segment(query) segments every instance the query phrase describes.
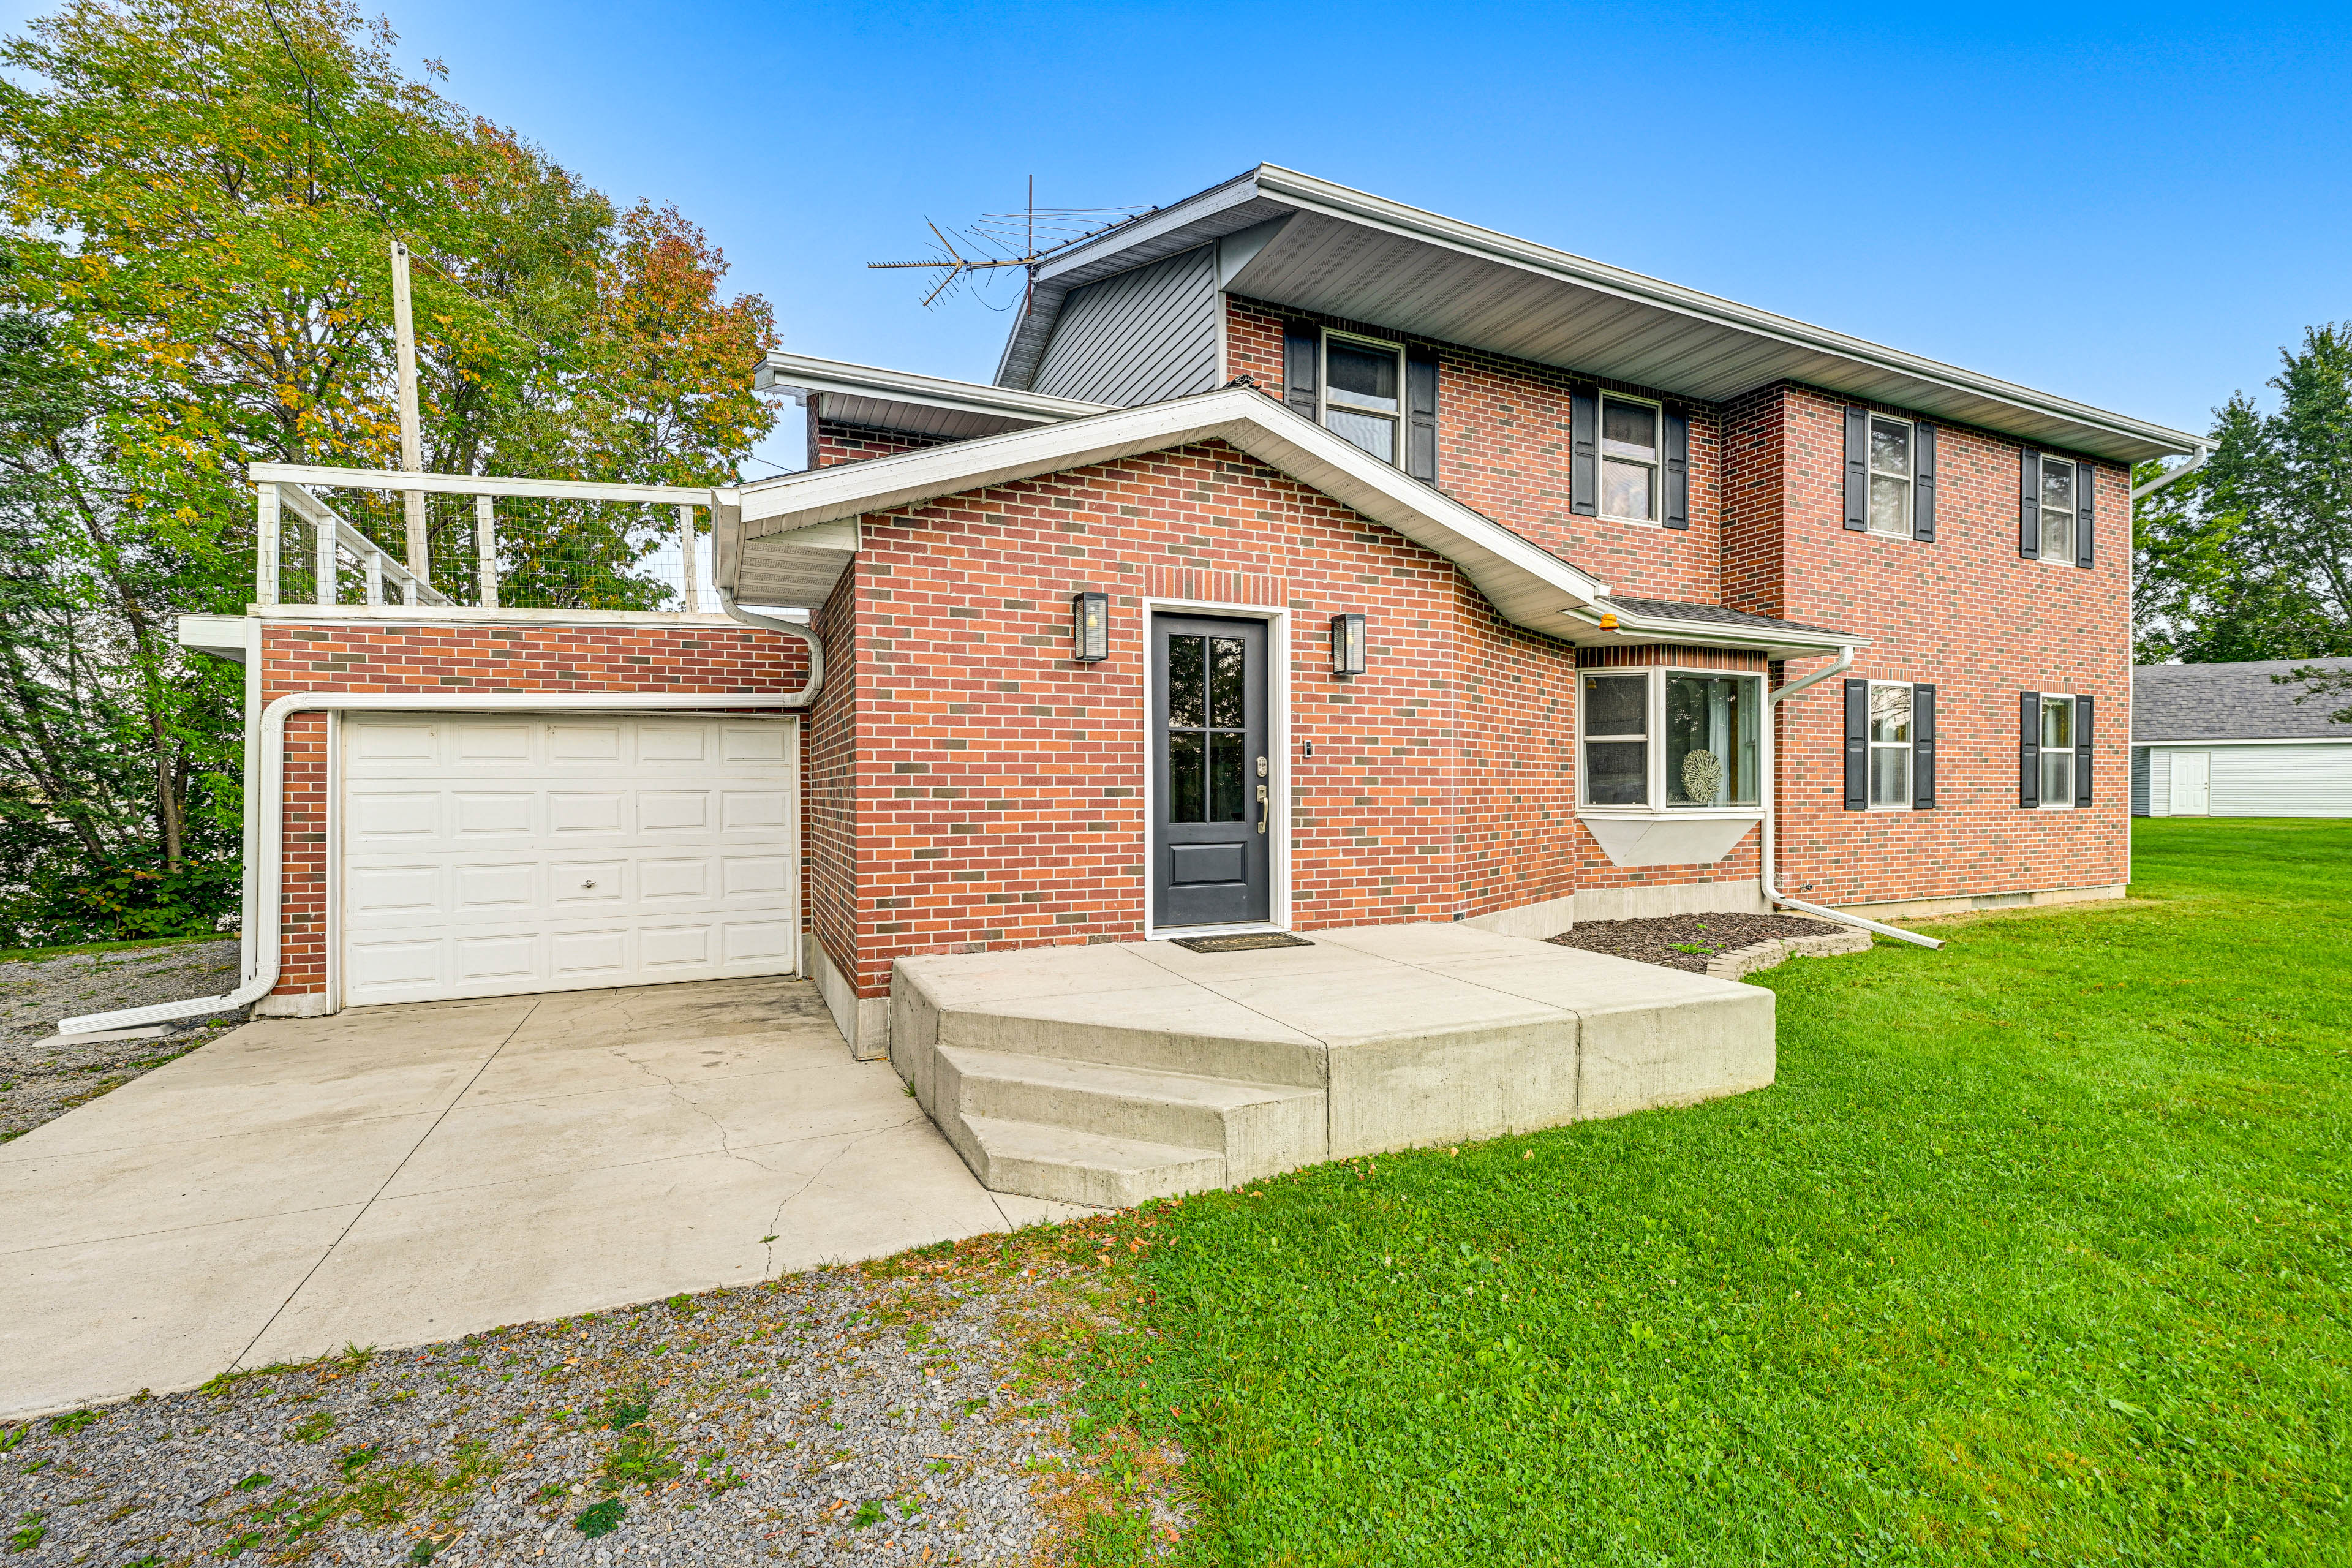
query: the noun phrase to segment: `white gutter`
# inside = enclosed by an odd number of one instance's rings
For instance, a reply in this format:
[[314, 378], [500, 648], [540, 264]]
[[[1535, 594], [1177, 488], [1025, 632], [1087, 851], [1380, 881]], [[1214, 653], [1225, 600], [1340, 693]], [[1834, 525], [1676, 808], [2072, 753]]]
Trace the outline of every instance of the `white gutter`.
[[[1813, 916], [1932, 949], [1941, 948], [1942, 941], [1886, 925], [1845, 912], [1798, 900], [1780, 891], [1775, 884], [1776, 755], [1773, 739], [1777, 725], [1769, 721], [1763, 726], [1767, 751], [1763, 772], [1764, 786], [1759, 866], [1759, 888], [1769, 903], [1803, 911]], [[1855, 647], [1844, 647], [1832, 665], [1769, 693], [1768, 708], [1776, 719], [1778, 707], [1785, 699], [1852, 668]]]
[[2167, 472], [2131, 491], [2130, 500], [2133, 503], [2187, 477], [2200, 468], [2208, 461], [2211, 454], [2211, 447], [2200, 443], [2189, 462]]
[[[791, 693], [733, 694], [654, 692], [504, 692], [485, 694], [446, 689], [398, 692], [302, 691], [273, 700], [261, 715], [258, 742], [261, 829], [257, 842], [259, 868], [249, 858], [245, 870], [248, 887], [257, 881], [253, 968], [243, 984], [225, 994], [75, 1016], [59, 1020], [58, 1032], [65, 1036], [98, 1033], [243, 1007], [271, 993], [280, 977], [282, 954], [285, 738], [288, 717], [299, 710], [625, 711], [756, 709], [794, 710], [804, 707], [815, 689], [814, 680]], [[813, 660], [820, 655], [811, 636]]]

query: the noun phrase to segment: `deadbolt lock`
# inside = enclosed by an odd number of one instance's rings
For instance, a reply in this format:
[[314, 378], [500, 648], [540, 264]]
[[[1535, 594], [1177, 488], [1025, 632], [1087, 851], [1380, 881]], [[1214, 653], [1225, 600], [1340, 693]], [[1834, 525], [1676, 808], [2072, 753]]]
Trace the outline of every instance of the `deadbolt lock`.
[[1265, 778], [1269, 775], [1269, 764], [1267, 756], [1261, 755], [1256, 760], [1256, 770], [1258, 777]]

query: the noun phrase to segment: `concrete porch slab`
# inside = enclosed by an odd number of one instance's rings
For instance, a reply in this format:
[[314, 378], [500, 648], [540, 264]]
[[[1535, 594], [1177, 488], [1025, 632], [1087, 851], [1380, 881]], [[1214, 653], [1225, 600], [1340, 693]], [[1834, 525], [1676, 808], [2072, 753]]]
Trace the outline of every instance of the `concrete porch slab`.
[[[1307, 932], [1310, 946], [1201, 954], [1162, 942], [899, 960], [892, 986], [891, 1061], [981, 1178], [997, 1190], [1117, 1202], [1233, 1183], [1326, 1159], [1494, 1136], [1735, 1093], [1769, 1084], [1774, 1073], [1774, 996], [1763, 989], [1451, 923], [1351, 928]], [[1321, 1095], [1310, 1116], [1296, 1096], [1302, 1086]], [[1020, 1064], [1049, 1058], [1052, 1071]]]
[[469, 1003], [359, 1009], [331, 1017], [252, 1023], [0, 1148], [0, 1420], [199, 1384], [225, 1370], [324, 1354], [350, 1342], [390, 1348], [765, 1278], [1085, 1212], [982, 1186], [883, 1062], [855, 1063], [808, 982], [745, 980]]

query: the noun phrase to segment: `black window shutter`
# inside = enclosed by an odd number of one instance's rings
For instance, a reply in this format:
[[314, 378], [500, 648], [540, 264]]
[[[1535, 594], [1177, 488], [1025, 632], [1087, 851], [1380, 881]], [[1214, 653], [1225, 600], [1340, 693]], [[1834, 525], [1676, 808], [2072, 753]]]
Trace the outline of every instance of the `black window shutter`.
[[1664, 437], [1664, 493], [1663, 527], [1685, 531], [1689, 528], [1688, 416], [1681, 411], [1669, 409], [1663, 412]]
[[1285, 375], [1285, 401], [1292, 409], [1311, 421], [1319, 418], [1318, 405], [1319, 334], [1315, 327], [1303, 323], [1286, 324], [1284, 342]]
[[2034, 808], [2040, 805], [2040, 741], [2041, 692], [2036, 691], [2021, 692], [2020, 784], [2020, 805], [2024, 808]]
[[1868, 463], [1869, 417], [1865, 409], [1851, 405], [1845, 412], [1844, 464], [1844, 528], [1848, 531], [1866, 531], [1868, 526]]
[[1922, 542], [1933, 542], [1935, 538], [1936, 476], [1936, 434], [1934, 426], [1922, 421], [1915, 426], [1914, 451], [1914, 539]]
[[2040, 459], [2038, 454], [2029, 450], [2021, 455], [2021, 480], [2019, 546], [2021, 557], [2039, 560], [2039, 518]]
[[1573, 515], [1597, 516], [1598, 408], [1598, 389], [1587, 384], [1571, 388], [1571, 482], [1570, 509]]
[[2090, 696], [2078, 696], [2075, 700], [2074, 728], [2074, 805], [2086, 808], [2093, 804], [2093, 732], [2094, 701]]
[[1438, 431], [1437, 427], [1438, 362], [1433, 351], [1417, 348], [1408, 350], [1406, 367], [1408, 428], [1406, 435], [1404, 468], [1412, 477], [1434, 486], [1438, 474]]
[[2088, 570], [2094, 566], [2095, 478], [2093, 465], [2079, 461], [2075, 464], [2077, 505], [2076, 533], [2076, 566]]
[[1936, 773], [1937, 740], [1936, 730], [1936, 687], [1927, 684], [1915, 684], [1913, 690], [1914, 782], [1915, 809], [1934, 809], [1937, 805]]
[[1843, 752], [1844, 810], [1865, 810], [1868, 804], [1869, 752], [1868, 748], [1869, 682], [1865, 679], [1847, 679], [1844, 684], [1844, 731]]

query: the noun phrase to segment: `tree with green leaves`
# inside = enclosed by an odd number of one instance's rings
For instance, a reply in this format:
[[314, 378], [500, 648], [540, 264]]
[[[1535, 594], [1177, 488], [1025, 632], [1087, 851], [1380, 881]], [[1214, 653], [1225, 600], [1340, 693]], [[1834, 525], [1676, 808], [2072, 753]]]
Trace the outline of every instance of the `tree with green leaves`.
[[[2242, 392], [2217, 412], [2211, 455], [2202, 469], [2139, 502], [2135, 514], [2135, 608], [2138, 661], [2211, 662], [2318, 658], [2352, 652], [2352, 335], [2331, 323], [2306, 331], [2301, 350], [2282, 350], [2283, 369], [2268, 384], [2280, 395], [2276, 411], [2265, 415]], [[2159, 476], [2160, 466], [2148, 462], [2135, 474], [2136, 485]]]
[[[394, 468], [398, 451], [388, 252], [396, 238], [412, 250], [426, 465], [441, 471], [696, 485], [727, 482], [773, 418], [750, 383], [775, 332], [765, 300], [721, 294], [724, 258], [672, 206], [615, 207], [515, 132], [480, 121], [394, 66], [393, 34], [339, 0], [71, 0], [0, 45], [0, 943], [207, 928], [234, 902], [240, 687], [232, 670], [175, 648], [173, 612], [241, 612], [254, 580], [254, 461]], [[541, 516], [522, 547], [569, 557], [548, 602], [656, 605], [669, 590], [630, 569], [647, 552], [646, 521], [576, 509]], [[434, 559], [457, 561], [471, 547], [448, 513], [436, 523]]]

